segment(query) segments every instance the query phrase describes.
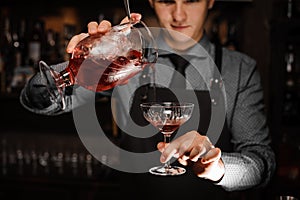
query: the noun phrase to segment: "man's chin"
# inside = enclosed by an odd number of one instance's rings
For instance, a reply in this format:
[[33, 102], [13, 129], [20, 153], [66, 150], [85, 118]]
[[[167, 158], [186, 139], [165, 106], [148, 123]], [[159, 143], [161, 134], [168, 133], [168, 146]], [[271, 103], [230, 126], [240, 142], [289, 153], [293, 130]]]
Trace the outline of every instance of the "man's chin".
[[187, 42], [193, 40], [190, 36], [189, 34], [182, 32], [174, 30], [168, 30], [168, 34], [174, 41], [181, 42]]

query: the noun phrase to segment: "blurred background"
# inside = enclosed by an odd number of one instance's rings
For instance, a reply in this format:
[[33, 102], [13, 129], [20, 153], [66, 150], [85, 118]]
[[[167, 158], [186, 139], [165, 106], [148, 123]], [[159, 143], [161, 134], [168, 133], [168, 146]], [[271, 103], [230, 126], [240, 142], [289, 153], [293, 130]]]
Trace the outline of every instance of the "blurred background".
[[[105, 165], [107, 158], [103, 155], [100, 162], [90, 155], [83, 145], [78, 137], [71, 113], [53, 117], [34, 114], [24, 109], [19, 102], [20, 91], [28, 79], [38, 70], [37, 63], [41, 59], [50, 65], [68, 60], [70, 56], [65, 53], [65, 48], [72, 36], [81, 32], [86, 32], [87, 23], [93, 20], [98, 21], [106, 18], [116, 24], [125, 16], [125, 12], [122, 0], [99, 1], [98, 5], [93, 2], [85, 2], [72, 0], [48, 1], [22, 0], [0, 0], [0, 111], [1, 115], [0, 130], [0, 199], [19, 199], [27, 197], [31, 199], [98, 199], [106, 195], [113, 198], [119, 189], [117, 172]], [[270, 184], [262, 191], [250, 191], [242, 199], [274, 199], [279, 195], [293, 195], [300, 198], [300, 44], [300, 0], [216, 0], [215, 6], [209, 14], [206, 30], [212, 41], [219, 42], [225, 47], [241, 51], [256, 59], [262, 78], [265, 95], [266, 111], [273, 141], [273, 147], [277, 156], [277, 168], [276, 173]], [[96, 102], [101, 126], [111, 139], [117, 142], [119, 135], [118, 130], [112, 118], [110, 109], [113, 103], [110, 98], [103, 98]], [[157, 22], [147, 0], [130, 0], [131, 11], [143, 13], [143, 19], [148, 26], [156, 26]]]

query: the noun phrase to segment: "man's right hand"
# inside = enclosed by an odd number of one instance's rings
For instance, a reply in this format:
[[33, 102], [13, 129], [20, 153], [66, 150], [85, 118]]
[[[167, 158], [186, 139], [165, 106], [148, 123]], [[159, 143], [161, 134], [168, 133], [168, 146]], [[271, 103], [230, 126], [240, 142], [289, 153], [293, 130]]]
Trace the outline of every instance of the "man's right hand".
[[[103, 20], [98, 24], [97, 22], [93, 21], [89, 23], [88, 24], [88, 33], [81, 33], [72, 37], [67, 46], [66, 51], [68, 53], [72, 53], [72, 52], [77, 44], [82, 40], [88, 36], [91, 35], [93, 35], [101, 33], [103, 34], [107, 32], [111, 29], [112, 25], [111, 22], [107, 21], [108, 20]], [[142, 18], [141, 14], [137, 13], [132, 13], [131, 15], [131, 19], [134, 21], [138, 21]], [[128, 22], [128, 18], [126, 17], [120, 22], [123, 23]]]

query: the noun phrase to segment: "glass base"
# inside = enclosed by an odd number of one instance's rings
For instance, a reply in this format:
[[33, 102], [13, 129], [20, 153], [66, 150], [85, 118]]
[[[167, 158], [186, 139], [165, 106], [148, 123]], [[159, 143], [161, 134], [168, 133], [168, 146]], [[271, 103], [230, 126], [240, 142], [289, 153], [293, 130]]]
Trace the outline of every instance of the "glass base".
[[166, 166], [156, 166], [158, 167], [154, 167], [149, 170], [150, 173], [155, 175], [166, 176], [172, 176], [181, 175], [185, 173], [186, 171], [186, 169], [182, 167], [174, 166], [164, 167]]

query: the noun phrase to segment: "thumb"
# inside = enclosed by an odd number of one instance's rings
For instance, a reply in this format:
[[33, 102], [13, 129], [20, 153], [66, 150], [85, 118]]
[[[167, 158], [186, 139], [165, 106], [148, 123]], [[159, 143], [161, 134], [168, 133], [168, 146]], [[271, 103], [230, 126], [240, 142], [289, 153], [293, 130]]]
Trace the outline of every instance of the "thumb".
[[77, 35], [76, 35], [71, 38], [67, 46], [66, 51], [68, 53], [72, 53], [72, 52], [78, 43], [85, 38], [88, 37], [89, 34], [87, 33], [82, 33]]

